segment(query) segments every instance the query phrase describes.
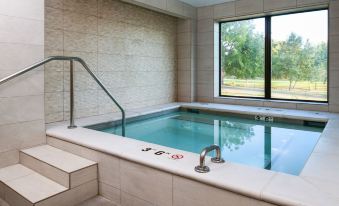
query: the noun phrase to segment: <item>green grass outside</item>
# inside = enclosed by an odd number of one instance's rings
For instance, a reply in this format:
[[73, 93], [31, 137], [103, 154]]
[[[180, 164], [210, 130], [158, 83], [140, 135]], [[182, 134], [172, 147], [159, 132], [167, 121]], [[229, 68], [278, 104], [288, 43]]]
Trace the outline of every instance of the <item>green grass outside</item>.
[[[229, 79], [224, 79], [223, 85], [233, 87], [254, 88], [264, 88], [264, 80], [249, 80]], [[301, 81], [296, 83], [293, 89], [294, 90], [310, 90], [308, 91], [315, 90], [321, 92], [327, 92], [327, 82], [317, 82]], [[272, 80], [272, 89], [275, 90], [289, 90], [289, 81], [285, 80]], [[293, 81], [292, 86], [294, 85]]]

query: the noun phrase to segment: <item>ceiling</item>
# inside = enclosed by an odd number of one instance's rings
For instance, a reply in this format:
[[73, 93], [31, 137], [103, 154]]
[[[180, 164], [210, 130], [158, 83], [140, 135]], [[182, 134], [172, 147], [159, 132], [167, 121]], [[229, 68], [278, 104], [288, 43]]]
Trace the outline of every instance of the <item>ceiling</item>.
[[222, 3], [226, 2], [235, 1], [233, 0], [179, 0], [181, 1], [191, 5], [195, 7], [199, 7], [213, 5]]

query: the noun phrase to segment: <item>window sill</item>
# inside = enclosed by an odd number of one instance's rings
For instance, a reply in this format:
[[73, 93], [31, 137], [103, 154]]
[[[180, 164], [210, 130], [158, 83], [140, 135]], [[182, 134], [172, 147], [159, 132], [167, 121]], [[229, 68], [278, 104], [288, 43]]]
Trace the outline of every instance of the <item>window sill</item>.
[[328, 103], [316, 102], [294, 101], [282, 100], [274, 100], [249, 98], [227, 97], [220, 96], [216, 96], [215, 98], [214, 96], [214, 102], [218, 103], [233, 104], [237, 105], [256, 106], [271, 107], [275, 108], [296, 109], [302, 110], [323, 111], [328, 111], [329, 104]]

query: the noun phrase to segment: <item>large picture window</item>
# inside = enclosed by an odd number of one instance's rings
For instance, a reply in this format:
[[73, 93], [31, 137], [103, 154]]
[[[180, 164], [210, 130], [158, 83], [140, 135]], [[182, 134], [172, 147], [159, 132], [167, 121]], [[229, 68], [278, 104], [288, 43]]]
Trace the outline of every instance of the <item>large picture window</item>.
[[220, 23], [220, 96], [245, 97], [286, 100], [328, 102], [328, 10], [313, 11], [273, 16], [267, 16], [263, 18], [259, 18]]

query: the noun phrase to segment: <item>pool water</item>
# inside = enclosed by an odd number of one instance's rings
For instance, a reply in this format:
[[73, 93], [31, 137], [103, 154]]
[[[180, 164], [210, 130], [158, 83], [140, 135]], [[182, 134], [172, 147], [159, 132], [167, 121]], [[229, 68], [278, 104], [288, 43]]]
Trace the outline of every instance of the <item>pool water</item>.
[[[126, 127], [126, 137], [187, 151], [199, 154], [204, 147], [214, 144], [219, 145], [222, 151], [222, 156], [225, 160], [281, 172], [298, 175], [312, 152], [324, 127], [317, 127], [305, 126], [298, 124], [265, 122], [242, 118], [223, 115], [218, 115], [203, 113], [194, 113], [179, 111], [156, 117], [128, 123]], [[121, 135], [121, 126], [100, 129], [100, 131]]]

